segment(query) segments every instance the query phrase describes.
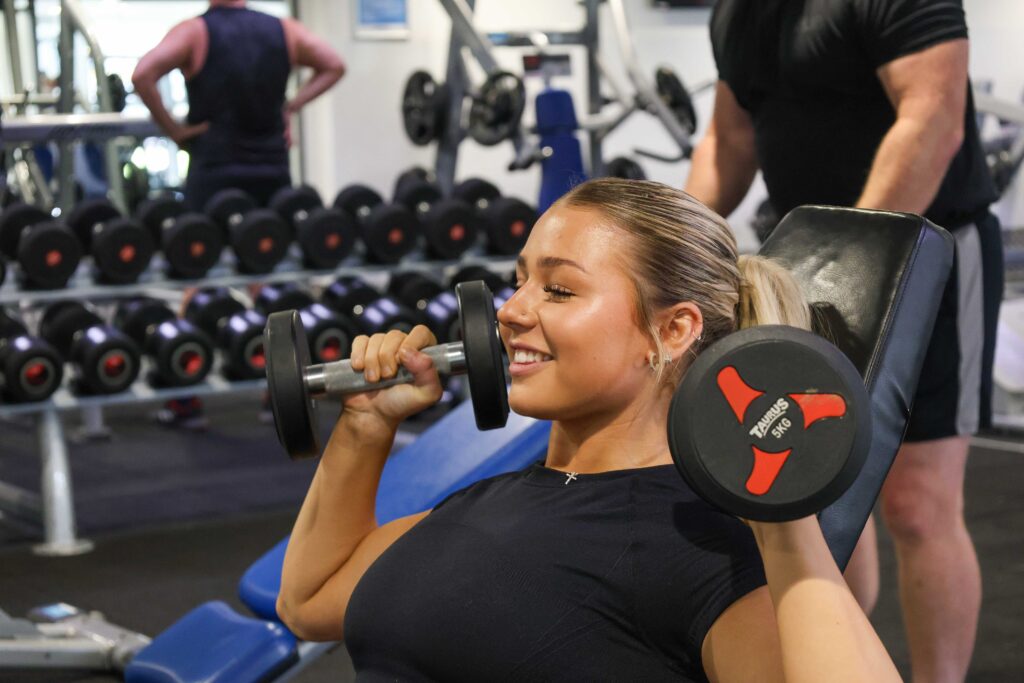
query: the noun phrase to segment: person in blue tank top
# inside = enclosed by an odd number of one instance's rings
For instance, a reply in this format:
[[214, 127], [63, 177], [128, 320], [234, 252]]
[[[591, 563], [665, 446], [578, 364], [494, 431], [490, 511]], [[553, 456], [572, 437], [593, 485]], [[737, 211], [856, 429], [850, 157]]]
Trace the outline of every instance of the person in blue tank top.
[[[212, 0], [205, 14], [184, 21], [172, 28], [161, 42], [140, 59], [131, 79], [136, 92], [149, 109], [156, 123], [175, 143], [189, 151], [190, 159], [184, 199], [194, 210], [201, 210], [206, 201], [219, 190], [233, 186], [247, 191], [263, 206], [277, 189], [291, 184], [287, 151], [291, 141], [291, 118], [306, 104], [327, 90], [345, 74], [345, 65], [337, 53], [295, 19], [275, 17], [246, 8], [245, 0]], [[189, 113], [184, 123], [174, 119], [165, 107], [155, 86], [159, 79], [176, 68], [185, 78], [189, 101]], [[289, 101], [285, 99], [287, 80], [293, 67], [312, 67], [313, 74]]]

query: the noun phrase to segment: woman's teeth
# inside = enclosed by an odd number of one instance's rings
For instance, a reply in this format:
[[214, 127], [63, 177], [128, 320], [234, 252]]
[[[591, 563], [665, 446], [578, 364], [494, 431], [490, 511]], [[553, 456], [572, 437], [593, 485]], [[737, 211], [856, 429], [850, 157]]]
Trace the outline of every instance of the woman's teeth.
[[515, 349], [513, 356], [513, 362], [518, 363], [530, 363], [546, 361], [552, 359], [551, 356], [538, 352]]

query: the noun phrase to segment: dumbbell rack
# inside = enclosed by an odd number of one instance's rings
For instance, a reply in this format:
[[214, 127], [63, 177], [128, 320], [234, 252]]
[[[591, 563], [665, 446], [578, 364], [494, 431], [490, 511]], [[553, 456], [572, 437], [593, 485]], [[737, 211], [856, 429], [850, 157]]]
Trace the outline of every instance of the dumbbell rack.
[[[0, 404], [0, 420], [27, 415], [35, 416], [41, 466], [40, 494], [36, 494], [0, 480], [0, 518], [6, 510], [19, 517], [40, 521], [44, 541], [32, 549], [39, 555], [64, 556], [86, 553], [92, 549], [92, 542], [77, 537], [71, 474], [66, 438], [59, 414], [71, 410], [82, 410], [85, 415], [108, 406], [162, 401], [189, 396], [198, 397], [236, 393], [256, 393], [266, 388], [266, 380], [231, 381], [215, 374], [216, 368], [203, 383], [187, 387], [155, 389], [140, 379], [127, 391], [112, 395], [77, 396], [64, 386], [47, 400], [35, 403]], [[195, 287], [233, 287], [291, 281], [326, 282], [345, 275], [367, 276], [382, 275], [397, 269], [439, 272], [475, 265], [509, 268], [515, 262], [508, 257], [492, 257], [474, 250], [456, 261], [429, 261], [414, 253], [394, 265], [365, 264], [352, 257], [333, 270], [310, 270], [302, 268], [299, 259], [290, 256], [271, 273], [255, 275], [233, 273], [229, 255], [201, 280], [169, 280], [161, 276], [161, 256], [155, 257], [152, 266], [136, 283], [128, 285], [105, 285], [92, 282], [88, 265], [84, 262], [66, 288], [55, 290], [20, 290], [10, 281], [0, 287], [0, 305], [20, 304], [30, 306], [65, 299], [104, 301]], [[142, 377], [149, 361], [144, 357]]]

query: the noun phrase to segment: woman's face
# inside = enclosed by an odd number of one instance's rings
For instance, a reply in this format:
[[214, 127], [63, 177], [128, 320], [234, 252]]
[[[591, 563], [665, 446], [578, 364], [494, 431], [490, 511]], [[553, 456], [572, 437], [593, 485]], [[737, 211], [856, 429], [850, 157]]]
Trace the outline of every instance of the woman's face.
[[510, 359], [511, 387], [509, 397], [511, 408], [518, 413], [545, 419], [574, 419], [582, 417], [614, 416], [636, 401], [644, 389], [652, 385], [654, 376], [646, 361], [653, 344], [638, 326], [634, 302], [634, 285], [623, 270], [626, 257], [623, 232], [608, 226], [598, 211], [571, 207], [554, 207], [539, 219], [519, 257], [516, 270], [518, 290], [497, 312], [501, 335]]

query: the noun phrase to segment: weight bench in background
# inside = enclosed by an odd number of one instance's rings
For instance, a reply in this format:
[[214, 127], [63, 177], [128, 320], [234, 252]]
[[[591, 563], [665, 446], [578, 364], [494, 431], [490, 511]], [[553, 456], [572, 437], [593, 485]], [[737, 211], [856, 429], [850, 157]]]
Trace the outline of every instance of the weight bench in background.
[[[848, 355], [864, 378], [872, 404], [873, 440], [864, 470], [851, 488], [820, 515], [830, 549], [841, 568], [846, 564], [900, 444], [935, 316], [953, 261], [953, 237], [919, 217], [904, 214], [804, 206], [786, 215], [760, 253], [776, 259], [793, 272], [818, 314], [819, 328]], [[260, 619], [240, 616], [222, 603], [208, 603], [190, 612], [138, 653], [125, 671], [128, 683], [206, 683], [287, 680], [335, 644], [299, 643], [277, 619], [274, 610], [285, 541], [258, 560], [243, 577], [239, 595]], [[477, 433], [467, 404], [462, 406], [425, 432], [423, 436], [392, 459], [386, 468], [377, 505], [380, 522], [430, 507], [446, 494], [479, 478], [522, 467], [538, 459], [545, 451], [548, 425], [513, 416], [506, 431]]]

